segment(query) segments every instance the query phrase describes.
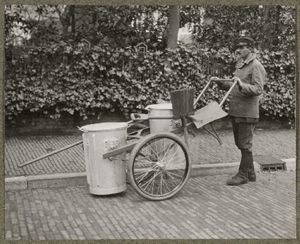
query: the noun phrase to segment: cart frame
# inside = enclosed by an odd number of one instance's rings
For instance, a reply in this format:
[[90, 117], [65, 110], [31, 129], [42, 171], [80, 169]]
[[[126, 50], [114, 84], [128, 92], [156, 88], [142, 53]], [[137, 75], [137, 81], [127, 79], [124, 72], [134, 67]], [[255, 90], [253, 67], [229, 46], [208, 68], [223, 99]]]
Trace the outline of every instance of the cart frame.
[[[164, 132], [149, 135], [142, 137], [139, 132], [137, 137], [133, 136], [139, 140], [122, 147], [103, 154], [103, 159], [113, 157], [124, 152], [130, 153], [128, 164], [128, 168], [130, 183], [139, 195], [150, 200], [165, 200], [172, 197], [180, 191], [186, 183], [190, 175], [191, 165], [188, 147], [188, 132], [195, 127], [199, 128], [203, 126], [205, 129], [205, 124], [191, 120], [193, 114], [190, 107], [183, 104], [192, 102], [185, 100], [177, 101], [177, 111], [174, 110], [174, 104], [176, 107], [176, 102], [171, 93], [171, 97], [172, 101], [174, 118], [181, 118], [181, 127]], [[237, 82], [230, 79], [222, 79], [221, 82], [227, 82], [231, 80], [232, 84], [219, 105], [220, 110]], [[204, 93], [209, 87], [213, 79], [209, 81], [192, 105], [195, 111], [197, 103]], [[214, 121], [214, 117], [206, 124], [210, 124], [214, 131], [214, 133], [206, 129], [209, 132], [221, 143], [219, 138], [211, 123]], [[165, 145], [165, 140], [168, 148], [163, 150], [153, 149], [156, 145]], [[141, 162], [147, 161], [150, 165], [142, 169]], [[166, 168], [165, 165], [169, 165], [173, 159], [173, 167]], [[183, 134], [184, 140], [175, 134], [179, 134]], [[160, 156], [156, 151], [163, 152]], [[174, 151], [174, 155], [181, 155], [173, 157], [172, 152]], [[155, 154], [154, 160], [151, 159], [153, 154]], [[223, 118], [226, 113], [222, 111], [224, 114], [221, 115]], [[170, 144], [173, 151], [169, 150]], [[181, 90], [184, 94], [187, 91]], [[180, 164], [180, 169], [176, 164]], [[177, 92], [174, 97], [178, 96]], [[201, 116], [201, 112], [197, 117]], [[142, 122], [139, 118], [138, 122]], [[143, 131], [145, 127], [140, 130]], [[176, 151], [173, 150], [176, 147]], [[151, 151], [149, 155], [147, 153]], [[144, 174], [140, 172], [141, 170]]]

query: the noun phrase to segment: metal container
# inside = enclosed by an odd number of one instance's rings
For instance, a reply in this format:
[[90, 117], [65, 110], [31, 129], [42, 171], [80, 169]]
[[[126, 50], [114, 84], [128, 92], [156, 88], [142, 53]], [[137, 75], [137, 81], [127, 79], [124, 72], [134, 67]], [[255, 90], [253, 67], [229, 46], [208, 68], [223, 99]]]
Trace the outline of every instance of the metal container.
[[[167, 132], [171, 130], [176, 128], [181, 127], [181, 119], [173, 119], [173, 111], [171, 103], [163, 103], [161, 104], [156, 104], [147, 106], [150, 130], [151, 134], [163, 132]], [[172, 166], [175, 169], [181, 169], [185, 167], [185, 158], [183, 152], [179, 150], [178, 146], [171, 141], [166, 139], [167, 140], [161, 140], [152, 142], [152, 150], [158, 155], [163, 151], [165, 151], [164, 158], [166, 161], [170, 160], [175, 161], [167, 168], [170, 170]], [[181, 137], [183, 140], [183, 135]]]
[[178, 128], [177, 127], [181, 124], [180, 120], [174, 120], [173, 117], [173, 113], [172, 104], [170, 103], [164, 103], [160, 104], [155, 104], [147, 106], [148, 112], [149, 123], [150, 129], [150, 133], [153, 134], [153, 133], [166, 132], [172, 129]]
[[125, 153], [119, 154], [107, 159], [103, 159], [102, 155], [111, 150], [116, 149], [126, 144], [127, 127], [127, 123], [102, 123], [87, 125], [80, 128], [83, 133], [83, 140], [85, 161], [88, 185], [91, 194], [100, 195], [107, 195], [121, 192], [126, 190], [126, 170]]

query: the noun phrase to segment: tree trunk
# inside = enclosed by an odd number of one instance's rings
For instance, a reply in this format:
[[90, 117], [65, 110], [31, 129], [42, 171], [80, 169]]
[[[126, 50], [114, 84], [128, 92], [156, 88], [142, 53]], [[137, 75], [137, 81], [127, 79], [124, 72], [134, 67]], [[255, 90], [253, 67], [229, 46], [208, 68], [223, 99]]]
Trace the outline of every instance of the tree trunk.
[[179, 26], [180, 17], [179, 12], [179, 6], [177, 6], [173, 5], [169, 7], [169, 29], [167, 39], [167, 48], [174, 49], [177, 47], [177, 43]]
[[265, 6], [263, 19], [264, 21], [265, 24], [268, 20], [269, 18], [269, 13], [271, 6]]
[[75, 28], [76, 24], [75, 19], [75, 5], [71, 5], [70, 7], [70, 11], [71, 25], [71, 31], [74, 36], [75, 34]]
[[260, 37], [261, 45], [262, 47], [266, 47], [270, 45], [270, 29], [272, 25], [269, 21], [269, 14], [271, 7], [272, 6], [265, 6], [264, 9], [263, 19], [261, 33]]

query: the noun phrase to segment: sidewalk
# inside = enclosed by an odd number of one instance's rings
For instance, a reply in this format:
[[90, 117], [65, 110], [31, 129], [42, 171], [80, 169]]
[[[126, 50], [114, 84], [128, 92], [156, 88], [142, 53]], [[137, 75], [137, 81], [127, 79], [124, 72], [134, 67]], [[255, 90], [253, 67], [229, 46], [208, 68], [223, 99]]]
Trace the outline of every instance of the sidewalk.
[[[154, 202], [141, 198], [128, 183], [127, 190], [121, 193], [107, 196], [99, 196], [91, 195], [84, 176], [84, 182], [67, 185], [59, 184], [57, 178], [50, 187], [42, 187], [42, 183], [45, 179], [53, 174], [59, 174], [62, 178], [71, 173], [85, 174], [83, 151], [82, 145], [70, 149], [22, 168], [17, 166], [51, 151], [61, 148], [81, 140], [81, 134], [65, 136], [33, 137], [11, 137], [5, 139], [5, 175], [7, 180], [13, 177], [34, 177], [42, 179], [31, 188], [5, 192], [5, 239], [10, 240], [78, 240], [127, 239], [131, 240], [148, 239], [257, 239], [258, 243], [263, 243], [269, 239], [296, 239], [296, 174], [295, 170], [269, 172], [264, 171], [257, 174], [257, 182], [234, 187], [225, 185], [226, 180], [236, 172], [239, 159], [239, 152], [235, 147], [231, 131], [218, 131], [223, 144], [219, 145], [216, 139], [204, 131], [199, 130], [196, 137], [190, 137], [189, 146], [194, 168], [207, 165], [216, 166], [220, 164], [231, 165], [235, 162], [235, 166], [225, 173], [217, 168], [215, 174], [211, 175], [202, 172], [201, 176], [190, 178], [184, 188], [172, 198], [164, 201]], [[270, 156], [280, 159], [295, 159], [296, 149], [296, 130], [256, 130], [254, 141], [254, 156]]]

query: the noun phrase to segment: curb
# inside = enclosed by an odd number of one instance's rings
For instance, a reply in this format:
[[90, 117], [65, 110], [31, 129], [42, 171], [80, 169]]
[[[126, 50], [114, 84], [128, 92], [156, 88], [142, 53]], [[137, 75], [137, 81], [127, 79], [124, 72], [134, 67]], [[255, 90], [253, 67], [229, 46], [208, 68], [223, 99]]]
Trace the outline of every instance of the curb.
[[[80, 173], [66, 173], [46, 175], [28, 176], [13, 177], [9, 177], [5, 178], [5, 191], [13, 191], [31, 189], [54, 188], [73, 186], [88, 186], [85, 172]], [[192, 165], [191, 177], [204, 176], [210, 175], [231, 174], [235, 174], [237, 171], [239, 165], [239, 161], [234, 163], [205, 164], [199, 165]], [[296, 158], [291, 158], [289, 159], [281, 159], [285, 164], [287, 171], [296, 171]], [[261, 165], [256, 162], [254, 162], [255, 171], [259, 172], [263, 171]]]
[[87, 185], [86, 175], [85, 171], [81, 173], [66, 173], [46, 175], [29, 176], [11, 177], [5, 178], [5, 191], [12, 191], [30, 189], [55, 188], [73, 186], [83, 186]]

